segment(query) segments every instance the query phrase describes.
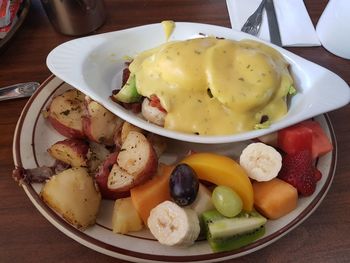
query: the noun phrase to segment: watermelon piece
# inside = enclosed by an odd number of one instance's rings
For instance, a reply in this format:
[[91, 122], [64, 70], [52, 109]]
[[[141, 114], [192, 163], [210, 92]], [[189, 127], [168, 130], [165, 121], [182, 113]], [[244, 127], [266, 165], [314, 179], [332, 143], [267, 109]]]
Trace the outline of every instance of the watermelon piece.
[[333, 150], [333, 146], [330, 140], [326, 134], [325, 133], [321, 126], [318, 122], [310, 120], [308, 120], [300, 123], [297, 125], [308, 128], [312, 130], [313, 137], [312, 144], [312, 155], [314, 159], [327, 153]]
[[289, 154], [294, 154], [301, 151], [307, 150], [310, 152], [312, 152], [313, 137], [313, 133], [311, 129], [307, 127], [305, 127], [298, 125], [294, 125], [278, 131], [277, 142], [278, 147], [286, 153]]
[[333, 147], [332, 143], [327, 136], [318, 122], [310, 120], [308, 120], [297, 124], [278, 131], [277, 146], [287, 154], [294, 154], [301, 151], [305, 150], [309, 150], [312, 154], [312, 158], [314, 159], [327, 153], [332, 151]]

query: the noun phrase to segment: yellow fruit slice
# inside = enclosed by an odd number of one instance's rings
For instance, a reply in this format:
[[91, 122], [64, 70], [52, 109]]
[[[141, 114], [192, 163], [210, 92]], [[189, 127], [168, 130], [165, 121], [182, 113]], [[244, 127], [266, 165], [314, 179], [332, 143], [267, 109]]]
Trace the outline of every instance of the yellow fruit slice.
[[195, 153], [185, 158], [182, 162], [187, 164], [191, 166], [195, 171], [199, 179], [207, 181], [213, 183], [217, 185], [224, 185], [230, 187], [241, 197], [243, 204], [243, 209], [247, 211], [251, 211], [253, 207], [254, 198], [252, 185], [247, 175], [241, 166], [232, 159], [228, 157], [216, 154], [210, 153]]
[[143, 228], [143, 224], [142, 220], [134, 206], [130, 197], [125, 198], [120, 198], [115, 201], [113, 213], [112, 218], [112, 229], [114, 233], [126, 234], [130, 232], [134, 232], [139, 231]]

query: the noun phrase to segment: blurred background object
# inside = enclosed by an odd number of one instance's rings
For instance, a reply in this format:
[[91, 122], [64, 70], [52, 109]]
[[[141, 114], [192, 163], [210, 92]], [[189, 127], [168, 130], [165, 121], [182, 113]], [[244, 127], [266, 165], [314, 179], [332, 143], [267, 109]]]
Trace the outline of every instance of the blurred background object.
[[106, 17], [105, 8], [103, 0], [41, 0], [43, 6], [50, 21], [56, 30], [66, 35], [70, 35], [74, 36], [85, 35], [92, 32], [100, 27], [104, 22]]

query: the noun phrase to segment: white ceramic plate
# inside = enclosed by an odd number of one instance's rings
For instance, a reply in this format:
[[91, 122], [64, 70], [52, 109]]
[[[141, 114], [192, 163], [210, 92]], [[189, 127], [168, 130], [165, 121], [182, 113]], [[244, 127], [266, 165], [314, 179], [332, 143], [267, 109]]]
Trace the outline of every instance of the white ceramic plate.
[[[154, 24], [72, 40], [57, 47], [50, 53], [47, 59], [47, 65], [54, 74], [63, 80], [102, 104], [115, 114], [133, 124], [151, 132], [172, 138], [190, 142], [205, 143], [225, 143], [245, 140], [257, 137], [340, 107], [348, 103], [350, 99], [350, 91], [346, 82], [330, 71], [274, 45], [267, 43], [282, 53], [291, 65], [291, 70], [295, 80], [298, 93], [292, 100], [288, 114], [284, 118], [267, 129], [255, 130], [235, 135], [221, 136], [200, 136], [168, 130], [152, 124], [136, 116], [115, 103], [109, 98], [113, 90], [120, 87], [116, 77], [122, 70], [125, 56], [134, 56], [142, 51], [164, 43], [165, 39], [161, 24]], [[222, 27], [210, 25], [191, 23], [176, 23], [176, 28], [170, 40], [181, 40], [198, 37], [200, 33], [237, 40], [248, 38], [262, 41], [247, 34]]]
[[[321, 202], [325, 196], [330, 186], [334, 176], [336, 161], [336, 140], [329, 120], [326, 115], [315, 117], [332, 141], [334, 148], [332, 152], [317, 160], [316, 165], [323, 175], [322, 179], [318, 182], [316, 191], [311, 197], [299, 199], [297, 209], [277, 220], [269, 220], [266, 226], [266, 233], [262, 238], [247, 246], [230, 252], [212, 253], [207, 241], [199, 241], [189, 248], [169, 247], [163, 246], [154, 239], [147, 230], [130, 235], [112, 234], [110, 221], [113, 201], [103, 201], [101, 211], [98, 216], [97, 224], [83, 231], [78, 230], [69, 224], [52, 210], [40, 199], [39, 194], [42, 184], [23, 184], [23, 188], [30, 199], [43, 216], [62, 232], [83, 245], [100, 252], [111, 256], [135, 262], [200, 262], [219, 261], [242, 256], [262, 248], [277, 240], [294, 228], [309, 216]], [[56, 77], [52, 76], [44, 83], [30, 99], [24, 109], [18, 122], [14, 136], [13, 151], [15, 165], [26, 168], [33, 168], [45, 165], [52, 165], [54, 161], [47, 153], [47, 149], [54, 143], [64, 138], [54, 130], [43, 116], [42, 112], [48, 105], [53, 96], [61, 93], [71, 87]], [[209, 151], [223, 154], [236, 159], [242, 150], [250, 141], [225, 144], [213, 144], [209, 145], [188, 143], [169, 139], [168, 149], [160, 159], [164, 162], [172, 162], [180, 158], [190, 149], [198, 151]]]

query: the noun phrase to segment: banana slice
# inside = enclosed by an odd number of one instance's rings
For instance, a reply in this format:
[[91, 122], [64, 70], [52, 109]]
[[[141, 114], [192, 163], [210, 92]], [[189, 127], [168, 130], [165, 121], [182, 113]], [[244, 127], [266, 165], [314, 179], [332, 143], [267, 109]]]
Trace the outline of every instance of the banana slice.
[[199, 221], [198, 217], [195, 211], [187, 208], [183, 208], [179, 206], [173, 202], [169, 201], [164, 201], [151, 210], [150, 215], [148, 219], [148, 226], [151, 232], [158, 241], [162, 244], [171, 246], [175, 245], [188, 246], [194, 243], [198, 236], [200, 232], [200, 228]]
[[188, 207], [196, 212], [198, 216], [207, 211], [212, 210], [215, 208], [212, 201], [212, 194], [206, 187], [201, 184], [199, 184], [199, 188], [197, 194], [197, 196], [194, 202], [190, 205]]
[[276, 177], [281, 168], [282, 164], [282, 158], [279, 152], [274, 148], [265, 144], [261, 143], [252, 143], [245, 148], [242, 152], [240, 159], [240, 164], [245, 170], [250, 178], [259, 181], [268, 181]]

